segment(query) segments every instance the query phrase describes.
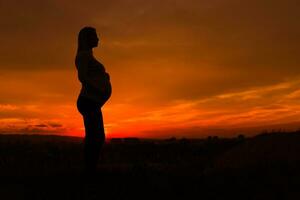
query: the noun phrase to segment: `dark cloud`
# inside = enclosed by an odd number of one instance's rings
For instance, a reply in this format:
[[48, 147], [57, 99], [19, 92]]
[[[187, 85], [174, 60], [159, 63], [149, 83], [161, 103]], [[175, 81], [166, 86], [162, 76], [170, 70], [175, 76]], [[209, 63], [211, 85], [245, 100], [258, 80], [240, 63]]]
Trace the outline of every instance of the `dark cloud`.
[[36, 126], [34, 127], [44, 128], [49, 127], [45, 124], [38, 124], [33, 126]]
[[44, 127], [36, 127], [32, 125], [26, 125], [28, 126], [21, 127], [17, 127], [11, 126], [8, 128], [3, 128], [0, 130], [0, 134], [61, 134], [65, 132], [66, 130], [65, 128], [49, 129], [48, 129]]
[[63, 126], [62, 124], [58, 123], [48, 123], [49, 126], [55, 128], [59, 128]]

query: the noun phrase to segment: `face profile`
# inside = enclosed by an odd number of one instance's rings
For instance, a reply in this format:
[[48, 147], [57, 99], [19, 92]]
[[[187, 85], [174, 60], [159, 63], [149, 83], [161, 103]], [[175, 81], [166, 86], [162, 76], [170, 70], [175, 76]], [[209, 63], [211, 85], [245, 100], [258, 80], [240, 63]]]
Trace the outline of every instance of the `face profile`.
[[97, 35], [96, 29], [92, 27], [85, 27], [81, 29], [78, 36], [78, 51], [86, 50], [90, 50], [91, 49], [98, 46], [99, 40], [98, 36]]
[[87, 41], [88, 39], [88, 44], [90, 45], [87, 45], [91, 48], [97, 47], [98, 45], [99, 39], [95, 30], [94, 33], [89, 34], [91, 35], [88, 35]]

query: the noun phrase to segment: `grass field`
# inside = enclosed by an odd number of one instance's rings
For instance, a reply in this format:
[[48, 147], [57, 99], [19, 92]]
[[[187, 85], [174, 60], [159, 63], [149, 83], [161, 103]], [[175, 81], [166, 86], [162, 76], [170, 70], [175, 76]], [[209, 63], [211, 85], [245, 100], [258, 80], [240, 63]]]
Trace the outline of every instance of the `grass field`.
[[116, 199], [233, 199], [299, 199], [300, 195], [298, 188], [298, 184], [300, 180], [300, 132], [282, 133], [272, 132], [249, 138], [240, 137], [228, 139], [215, 137], [194, 140], [182, 139], [155, 140], [129, 139], [107, 141], [101, 153], [97, 173], [92, 179], [87, 179], [83, 174], [83, 138], [55, 136], [27, 135], [0, 135], [0, 199], [101, 199], [105, 198]]

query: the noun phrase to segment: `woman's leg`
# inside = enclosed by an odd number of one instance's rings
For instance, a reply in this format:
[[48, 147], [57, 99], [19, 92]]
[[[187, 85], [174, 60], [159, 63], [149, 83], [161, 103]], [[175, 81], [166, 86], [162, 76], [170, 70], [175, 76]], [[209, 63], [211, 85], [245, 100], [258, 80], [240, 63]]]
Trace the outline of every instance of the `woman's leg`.
[[84, 154], [84, 158], [86, 170], [91, 173], [95, 172], [100, 154], [101, 149], [105, 141], [105, 135], [104, 130], [103, 119], [101, 109], [97, 110], [95, 110], [91, 112], [89, 112], [84, 115], [83, 115], [85, 130]]
[[84, 154], [85, 170], [90, 173], [93, 173], [96, 169], [97, 164], [99, 157], [100, 152], [103, 145], [105, 141], [105, 134], [104, 129], [103, 118], [101, 109], [100, 105], [84, 97], [79, 96], [77, 101], [77, 105], [78, 111], [82, 114], [85, 128], [84, 149]]

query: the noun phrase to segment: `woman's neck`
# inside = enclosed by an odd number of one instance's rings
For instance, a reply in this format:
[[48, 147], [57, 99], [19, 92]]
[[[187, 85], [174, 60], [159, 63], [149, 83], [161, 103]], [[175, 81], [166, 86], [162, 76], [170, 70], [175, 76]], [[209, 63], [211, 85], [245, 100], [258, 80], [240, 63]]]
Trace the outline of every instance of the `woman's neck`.
[[90, 48], [88, 49], [82, 49], [77, 51], [78, 53], [81, 52], [88, 52], [92, 54], [93, 54], [93, 50]]

